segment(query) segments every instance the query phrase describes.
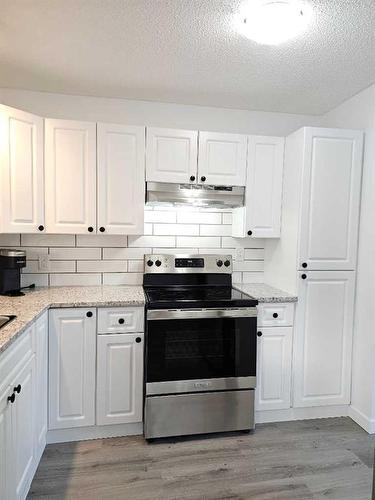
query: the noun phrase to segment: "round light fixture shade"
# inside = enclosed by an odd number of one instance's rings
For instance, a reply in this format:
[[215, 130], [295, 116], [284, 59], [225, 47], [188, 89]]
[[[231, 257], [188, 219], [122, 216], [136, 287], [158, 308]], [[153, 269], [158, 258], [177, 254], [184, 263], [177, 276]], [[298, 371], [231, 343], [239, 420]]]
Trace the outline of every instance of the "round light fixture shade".
[[244, 3], [236, 20], [236, 27], [240, 33], [260, 44], [273, 45], [277, 45], [295, 37], [307, 29], [311, 16], [311, 8], [306, 1], [296, 0], [251, 0]]

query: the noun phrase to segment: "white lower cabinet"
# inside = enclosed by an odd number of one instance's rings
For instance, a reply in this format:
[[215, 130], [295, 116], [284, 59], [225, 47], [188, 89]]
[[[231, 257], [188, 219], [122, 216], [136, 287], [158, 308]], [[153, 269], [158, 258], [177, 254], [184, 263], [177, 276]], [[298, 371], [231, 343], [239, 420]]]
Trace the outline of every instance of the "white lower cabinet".
[[299, 299], [296, 316], [296, 326], [294, 348], [294, 407], [301, 407], [335, 405], [346, 405], [350, 403], [351, 360], [355, 279], [355, 271], [309, 271], [300, 273]]
[[62, 429], [86, 426], [91, 426], [95, 424], [95, 389], [96, 367], [96, 308], [75, 308], [50, 310], [49, 315], [49, 429]]
[[47, 427], [48, 427], [47, 419], [48, 409], [47, 405], [48, 385], [48, 312], [45, 312], [37, 321], [35, 325], [36, 362], [36, 394], [35, 417], [35, 426], [36, 448], [35, 455], [37, 460], [39, 461], [45, 448], [46, 442]]
[[288, 409], [291, 405], [291, 376], [293, 327], [259, 327], [259, 332], [261, 335], [258, 339], [257, 365], [258, 367], [257, 375], [256, 406], [257, 411], [265, 410]]
[[125, 334], [98, 335], [97, 343], [97, 425], [133, 423], [142, 421], [143, 391], [143, 333]]
[[12, 449], [10, 425], [10, 406], [7, 399], [11, 392], [11, 387], [7, 384], [0, 395], [0, 499], [9, 499], [8, 490], [8, 482], [10, 478], [8, 474], [9, 462], [8, 452]]

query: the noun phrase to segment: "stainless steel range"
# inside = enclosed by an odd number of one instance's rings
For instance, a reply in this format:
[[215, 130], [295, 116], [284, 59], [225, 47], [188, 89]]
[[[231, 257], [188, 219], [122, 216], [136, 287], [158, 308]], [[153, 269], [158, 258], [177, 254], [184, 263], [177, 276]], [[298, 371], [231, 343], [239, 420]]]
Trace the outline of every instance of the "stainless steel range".
[[146, 312], [145, 391], [144, 422], [144, 434], [146, 439], [171, 436], [238, 430], [250, 430], [254, 428], [254, 391], [256, 384], [256, 300], [232, 288], [232, 260], [230, 255], [145, 255], [144, 289], [147, 297]]

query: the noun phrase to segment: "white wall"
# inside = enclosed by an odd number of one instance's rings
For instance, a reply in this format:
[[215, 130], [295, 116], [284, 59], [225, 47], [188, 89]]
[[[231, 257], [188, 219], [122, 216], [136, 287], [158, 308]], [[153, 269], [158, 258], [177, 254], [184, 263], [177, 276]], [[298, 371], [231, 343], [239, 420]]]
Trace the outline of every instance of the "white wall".
[[322, 119], [323, 125], [330, 127], [365, 129], [365, 145], [363, 175], [358, 262], [357, 293], [355, 318], [352, 391], [352, 402], [353, 410], [358, 413], [358, 419], [363, 418], [368, 430], [375, 431], [375, 282], [375, 84], [369, 88], [348, 100], [338, 107], [325, 115]]
[[193, 106], [121, 99], [116, 99], [76, 96], [0, 88], [0, 102], [18, 108], [47, 117], [56, 118], [96, 121], [177, 128], [181, 128], [240, 133], [247, 133], [263, 135], [277, 135], [284, 136], [304, 125], [314, 125], [319, 123], [319, 117], [306, 115], [249, 111], [200, 106]]

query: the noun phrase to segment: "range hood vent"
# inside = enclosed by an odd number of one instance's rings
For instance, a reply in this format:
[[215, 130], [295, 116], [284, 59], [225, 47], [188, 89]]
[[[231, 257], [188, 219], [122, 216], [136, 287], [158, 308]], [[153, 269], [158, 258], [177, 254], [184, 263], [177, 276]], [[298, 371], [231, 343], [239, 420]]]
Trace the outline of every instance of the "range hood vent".
[[146, 182], [146, 205], [155, 205], [190, 206], [221, 208], [232, 208], [244, 206], [244, 199], [245, 187], [236, 187], [189, 184], [182, 184], [164, 183]]

